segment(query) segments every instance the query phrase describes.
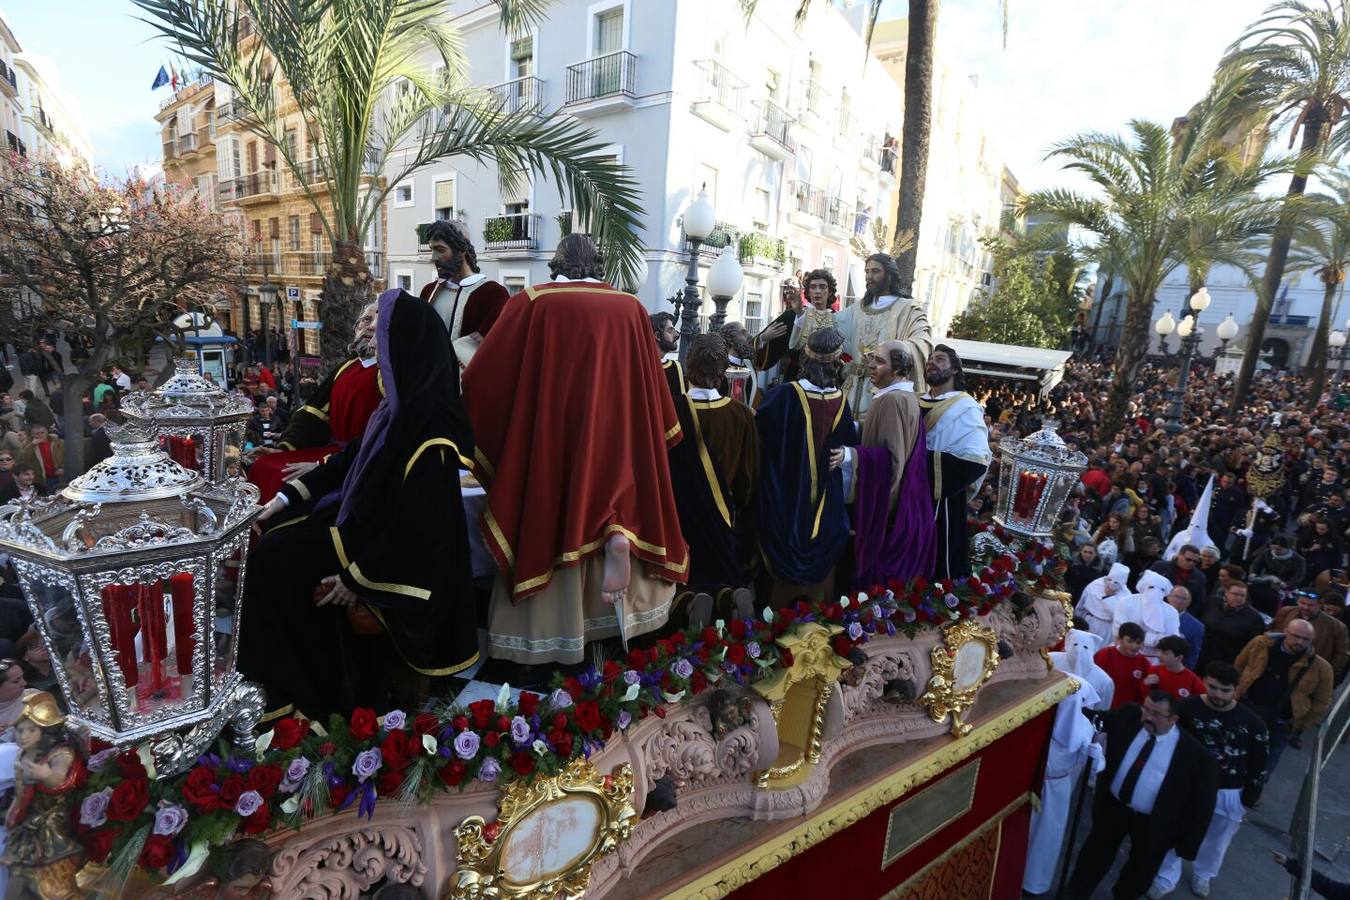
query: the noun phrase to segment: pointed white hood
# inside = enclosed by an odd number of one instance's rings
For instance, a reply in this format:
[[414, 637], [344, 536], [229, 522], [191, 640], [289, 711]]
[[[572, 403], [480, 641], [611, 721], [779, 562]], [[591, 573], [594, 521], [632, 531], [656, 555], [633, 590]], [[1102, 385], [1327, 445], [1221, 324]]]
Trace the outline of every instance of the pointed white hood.
[[1182, 547], [1189, 544], [1200, 550], [1211, 547], [1218, 551], [1217, 547], [1209, 536], [1207, 528], [1216, 477], [1212, 474], [1193, 513], [1190, 523], [1187, 528], [1180, 531], [1173, 536], [1163, 556], [1164, 561], [1170, 561], [1176, 557]]

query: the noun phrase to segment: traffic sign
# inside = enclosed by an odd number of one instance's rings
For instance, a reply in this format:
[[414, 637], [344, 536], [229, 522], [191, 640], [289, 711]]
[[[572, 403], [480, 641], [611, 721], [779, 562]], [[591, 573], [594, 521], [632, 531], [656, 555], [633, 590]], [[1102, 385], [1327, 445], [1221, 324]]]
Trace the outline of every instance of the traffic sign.
[[299, 301], [300, 297], [300, 289], [297, 287], [286, 287], [288, 301]]
[[322, 321], [308, 321], [296, 320], [292, 319], [291, 328], [300, 329], [312, 329], [317, 330], [322, 329], [323, 325]]

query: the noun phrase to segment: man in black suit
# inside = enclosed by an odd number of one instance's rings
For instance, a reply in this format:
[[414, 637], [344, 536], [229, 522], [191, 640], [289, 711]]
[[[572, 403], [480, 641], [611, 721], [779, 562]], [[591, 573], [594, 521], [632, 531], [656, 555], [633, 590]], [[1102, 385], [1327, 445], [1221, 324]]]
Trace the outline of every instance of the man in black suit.
[[1177, 727], [1179, 701], [1167, 692], [1154, 690], [1140, 706], [1132, 703], [1096, 716], [1106, 738], [1105, 768], [1098, 776], [1091, 831], [1082, 847], [1065, 896], [1087, 900], [1109, 871], [1124, 840], [1129, 839], [1128, 856], [1113, 889], [1113, 900], [1134, 900], [1147, 892], [1169, 849], [1185, 860], [1195, 859], [1215, 808], [1218, 778], [1216, 762], [1200, 741]]

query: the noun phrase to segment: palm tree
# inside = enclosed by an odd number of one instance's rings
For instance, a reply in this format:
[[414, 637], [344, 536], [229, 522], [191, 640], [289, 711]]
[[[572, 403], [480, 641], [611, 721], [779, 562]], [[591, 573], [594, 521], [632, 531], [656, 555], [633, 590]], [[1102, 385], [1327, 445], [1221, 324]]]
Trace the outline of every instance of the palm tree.
[[[1304, 193], [1312, 163], [1328, 150], [1333, 130], [1345, 112], [1350, 84], [1350, 8], [1345, 0], [1284, 0], [1274, 5], [1232, 45], [1219, 70], [1250, 72], [1255, 95], [1272, 115], [1272, 124], [1292, 119], [1290, 146], [1301, 136], [1300, 149], [1305, 163], [1294, 171], [1285, 196], [1295, 199]], [[1263, 343], [1264, 333], [1274, 298], [1283, 277], [1295, 224], [1290, 217], [1274, 232], [1253, 318], [1248, 330], [1247, 343], [1229, 411], [1235, 413], [1249, 389]]]
[[[905, 63], [904, 104], [901, 134], [901, 168], [895, 234], [909, 234], [908, 243], [897, 245], [895, 258], [899, 268], [903, 290], [911, 295], [916, 266], [929, 152], [932, 109], [932, 85], [938, 0], [908, 0], [907, 39]], [[868, 0], [865, 40], [869, 50], [874, 29], [883, 5], [883, 0]], [[799, 25], [805, 20], [814, 0], [799, 0], [795, 18]], [[738, 0], [748, 20], [758, 6], [759, 0]], [[1001, 6], [1006, 44], [1007, 9], [1005, 1]]]
[[1286, 164], [1282, 161], [1243, 161], [1239, 152], [1221, 141], [1230, 120], [1226, 114], [1235, 84], [1219, 85], [1186, 126], [1174, 132], [1154, 122], [1132, 120], [1129, 137], [1098, 133], [1079, 134], [1055, 146], [1048, 156], [1065, 159], [1064, 167], [1087, 175], [1100, 193], [1098, 197], [1060, 188], [1033, 193], [1022, 201], [1025, 209], [1080, 228], [1096, 238], [1096, 254], [1116, 261], [1113, 274], [1126, 284], [1126, 316], [1101, 431], [1109, 436], [1123, 421], [1140, 365], [1147, 354], [1150, 318], [1156, 294], [1166, 277], [1182, 265], [1189, 265], [1203, 285], [1203, 274], [1215, 263], [1250, 265], [1243, 248], [1252, 238], [1272, 232], [1279, 214], [1278, 202], [1261, 199], [1252, 192], [1269, 175]]
[[1342, 290], [1350, 264], [1350, 174], [1342, 170], [1323, 176], [1324, 192], [1310, 198], [1316, 205], [1311, 208], [1315, 219], [1299, 231], [1288, 259], [1288, 269], [1314, 271], [1324, 286], [1324, 297], [1309, 358], [1313, 380], [1308, 396], [1311, 403], [1316, 404], [1326, 386], [1328, 341], [1337, 293]]
[[[552, 177], [582, 220], [589, 222], [615, 277], [638, 271], [639, 190], [627, 170], [604, 154], [605, 141], [570, 118], [541, 116], [528, 109], [507, 113], [489, 95], [465, 86], [466, 62], [445, 2], [434, 0], [133, 0], [153, 26], [196, 66], [232, 88], [248, 128], [276, 151], [311, 203], [333, 248], [333, 262], [325, 272], [322, 300], [329, 321], [350, 321], [374, 290], [361, 246], [389, 191], [412, 172], [438, 158], [456, 156], [496, 164], [503, 190], [513, 189], [528, 171]], [[286, 99], [293, 101], [315, 141], [316, 166], [299, 159], [280, 112]], [[546, 0], [495, 0], [503, 26], [512, 32], [540, 20]], [[330, 365], [346, 356], [344, 329], [331, 328], [321, 331], [323, 356]], [[319, 179], [328, 179], [330, 204], [320, 203], [309, 185]], [[241, 42], [252, 31], [260, 40]]]

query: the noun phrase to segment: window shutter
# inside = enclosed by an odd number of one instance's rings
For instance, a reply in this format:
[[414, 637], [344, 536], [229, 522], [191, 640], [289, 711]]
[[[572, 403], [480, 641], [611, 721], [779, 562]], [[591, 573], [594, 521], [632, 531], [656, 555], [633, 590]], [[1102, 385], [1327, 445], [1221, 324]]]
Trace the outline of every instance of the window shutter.
[[533, 58], [533, 43], [532, 36], [527, 36], [511, 42], [510, 57], [512, 61], [519, 61]]
[[269, 143], [264, 145], [264, 163], [266, 167], [271, 168], [275, 167], [277, 159], [277, 148], [273, 145]]
[[435, 196], [434, 209], [453, 208], [455, 205], [454, 189], [456, 184], [452, 180], [436, 181], [435, 188]]
[[310, 229], [311, 233], [316, 234], [322, 233], [323, 229], [321, 218], [318, 213], [310, 213]]
[[279, 217], [271, 217], [269, 220], [269, 238], [274, 240], [279, 239], [280, 235], [279, 221]]
[[255, 219], [251, 221], [253, 242], [257, 242], [261, 241], [261, 228], [262, 224], [260, 219]]

